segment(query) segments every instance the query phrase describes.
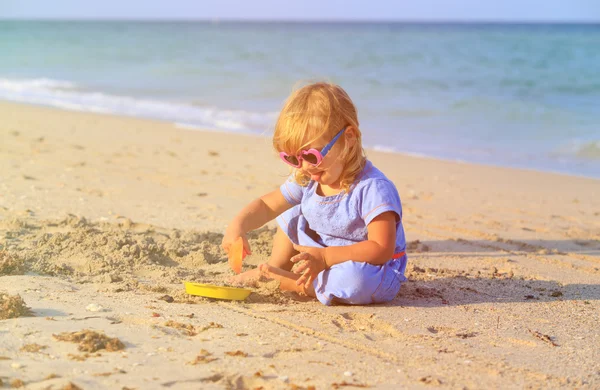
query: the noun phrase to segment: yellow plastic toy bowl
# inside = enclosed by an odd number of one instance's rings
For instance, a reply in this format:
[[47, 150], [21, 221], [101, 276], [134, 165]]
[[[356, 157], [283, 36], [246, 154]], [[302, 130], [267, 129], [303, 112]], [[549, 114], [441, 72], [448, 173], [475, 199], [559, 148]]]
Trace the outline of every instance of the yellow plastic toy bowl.
[[244, 300], [251, 294], [251, 290], [240, 288], [220, 286], [189, 282], [184, 282], [185, 290], [187, 294], [205, 297], [229, 300]]

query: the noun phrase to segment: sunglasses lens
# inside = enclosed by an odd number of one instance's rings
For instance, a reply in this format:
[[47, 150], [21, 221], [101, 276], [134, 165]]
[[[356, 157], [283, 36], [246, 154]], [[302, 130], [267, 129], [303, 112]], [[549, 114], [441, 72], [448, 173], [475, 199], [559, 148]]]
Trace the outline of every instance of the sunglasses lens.
[[292, 155], [288, 155], [283, 157], [288, 163], [295, 166], [299, 165], [299, 161], [297, 157]]
[[303, 155], [303, 159], [307, 161], [308, 163], [313, 165], [317, 165], [319, 161], [318, 157], [314, 154], [312, 153], [308, 153]]

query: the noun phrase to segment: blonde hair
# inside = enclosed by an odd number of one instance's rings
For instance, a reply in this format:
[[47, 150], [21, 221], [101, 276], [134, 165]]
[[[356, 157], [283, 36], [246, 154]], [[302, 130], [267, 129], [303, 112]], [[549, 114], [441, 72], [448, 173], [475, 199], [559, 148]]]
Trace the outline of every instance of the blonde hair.
[[[307, 85], [293, 92], [286, 101], [276, 123], [273, 139], [273, 146], [277, 152], [283, 151], [294, 156], [311, 143], [324, 136], [331, 139], [342, 129], [349, 126], [354, 128], [357, 140], [351, 145], [345, 142], [345, 132], [339, 141], [344, 141], [344, 149], [339, 158], [344, 161], [344, 167], [340, 177], [340, 186], [348, 193], [352, 184], [365, 165], [366, 159], [362, 144], [356, 108], [347, 93], [338, 85], [322, 82]], [[295, 169], [294, 176], [295, 181], [302, 186], [306, 186], [310, 180], [309, 176], [303, 175], [301, 170]]]

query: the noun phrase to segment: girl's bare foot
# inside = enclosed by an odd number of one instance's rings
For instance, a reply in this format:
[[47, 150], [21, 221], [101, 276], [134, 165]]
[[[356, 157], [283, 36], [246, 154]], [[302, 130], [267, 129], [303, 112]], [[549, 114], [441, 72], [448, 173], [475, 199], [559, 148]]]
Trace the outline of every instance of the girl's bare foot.
[[291, 291], [310, 296], [315, 298], [315, 291], [312, 285], [308, 288], [306, 288], [302, 285], [297, 285], [296, 282], [300, 275], [266, 264], [259, 265], [258, 270], [263, 277], [280, 281], [280, 289], [284, 291]]
[[257, 282], [261, 275], [259, 268], [256, 268], [231, 277], [227, 281], [228, 283], [235, 286], [255, 286]]

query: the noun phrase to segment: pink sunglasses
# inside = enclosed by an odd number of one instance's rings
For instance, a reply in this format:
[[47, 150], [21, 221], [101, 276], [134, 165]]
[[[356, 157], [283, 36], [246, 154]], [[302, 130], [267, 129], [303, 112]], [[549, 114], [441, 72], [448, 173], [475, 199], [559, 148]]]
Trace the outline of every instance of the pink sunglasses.
[[280, 152], [280, 156], [283, 161], [287, 164], [299, 169], [302, 165], [302, 159], [308, 163], [313, 166], [318, 166], [335, 143], [346, 129], [346, 127], [337, 133], [335, 137], [320, 151], [312, 148], [308, 150], [301, 150], [300, 154], [295, 156], [293, 155], [289, 155], [284, 152]]

